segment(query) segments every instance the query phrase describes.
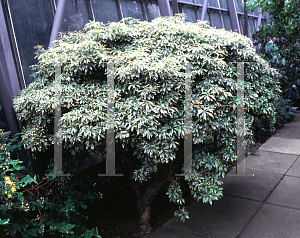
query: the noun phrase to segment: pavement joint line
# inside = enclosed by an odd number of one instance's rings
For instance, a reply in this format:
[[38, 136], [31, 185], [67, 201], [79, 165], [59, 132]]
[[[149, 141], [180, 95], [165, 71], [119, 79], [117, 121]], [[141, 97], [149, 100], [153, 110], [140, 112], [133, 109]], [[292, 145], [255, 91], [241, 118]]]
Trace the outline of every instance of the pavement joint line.
[[291, 168], [296, 162], [300, 157], [300, 155], [298, 155], [298, 156], [292, 164], [288, 169], [284, 175], [284, 176], [288, 176], [290, 175], [286, 175]]
[[[274, 151], [262, 150], [258, 149], [258, 153], [253, 155], [257, 155], [260, 151], [271, 152], [275, 154], [276, 153], [277, 154], [290, 155], [294, 155], [296, 154], [291, 154], [280, 152], [275, 151], [277, 152]], [[249, 154], [246, 158], [250, 157], [248, 156], [251, 155], [253, 154]], [[297, 159], [300, 155], [297, 155], [298, 156]]]
[[[239, 235], [243, 235], [244, 232], [247, 227], [253, 220], [256, 216], [259, 211], [261, 211], [262, 207], [266, 204], [276, 207], [278, 207], [293, 210], [300, 211], [300, 208], [295, 207], [291, 207], [286, 205], [275, 204], [268, 201], [273, 192], [278, 186], [285, 177], [290, 177], [299, 178], [300, 180], [300, 176], [291, 175], [287, 175], [287, 174], [295, 164], [299, 158], [300, 161], [300, 153], [298, 154], [294, 154], [282, 152], [277, 152], [270, 150], [266, 150], [258, 148], [258, 155], [260, 151], [261, 152], [268, 152], [283, 155], [281, 156], [288, 155], [295, 156], [296, 158], [287, 169], [285, 173], [281, 173], [267, 172], [263, 170], [260, 170], [248, 168], [249, 170], [254, 171], [258, 171], [264, 173], [270, 174], [274, 174], [278, 175], [279, 178], [277, 183], [275, 184], [271, 190], [263, 200], [264, 201], [259, 201], [255, 199], [251, 198], [239, 197], [241, 196], [227, 194], [223, 192], [223, 196], [232, 197], [245, 200], [248, 201], [258, 202], [260, 203], [258, 207], [251, 217], [250, 217], [246, 223], [240, 230]], [[271, 137], [275, 137], [285, 139], [283, 140], [289, 139], [296, 140], [300, 141], [300, 139], [293, 138], [281, 136], [277, 136], [274, 134], [264, 142], [261, 146], [267, 142]], [[186, 232], [190, 234], [195, 234], [187, 230], [178, 229], [164, 224], [163, 226], [181, 231], [182, 231]], [[280, 132], [280, 130], [285, 128], [287, 127], [285, 126], [289, 124], [288, 122], [284, 127], [274, 133], [279, 132]], [[230, 169], [233, 170], [239, 165], [237, 165], [233, 167]], [[297, 113], [296, 116], [300, 117], [300, 113]], [[246, 161], [250, 154], [248, 156], [243, 159]], [[299, 128], [299, 126], [295, 126], [291, 125], [291, 127], [295, 127]], [[255, 152], [254, 157], [256, 154]]]
[[280, 179], [277, 183], [269, 193], [263, 201], [263, 203], [265, 203], [272, 193], [283, 179], [285, 176], [285, 175], [287, 172], [280, 178]]
[[[253, 171], [256, 171], [260, 173], [275, 174], [280, 175], [284, 175], [285, 173], [284, 174], [282, 173], [276, 173], [268, 171], [261, 170], [255, 169], [247, 168], [247, 164], [246, 167], [246, 169]], [[297, 156], [297, 159], [292, 163], [297, 162], [295, 161], [299, 158]], [[290, 168], [290, 166], [286, 172], [287, 173], [289, 170]], [[292, 176], [295, 177], [300, 178], [300, 176], [296, 177], [298, 176]], [[234, 169], [237, 167], [235, 166], [232, 168]], [[288, 175], [286, 176], [290, 176], [292, 175]], [[227, 175], [226, 173], [225, 177]]]
[[288, 124], [287, 123], [284, 127], [277, 131], [279, 131], [286, 128], [288, 127], [286, 126], [290, 127], [294, 127], [299, 128], [299, 126]]
[[276, 137], [278, 137], [286, 139], [287, 139], [291, 137], [285, 136], [279, 136], [273, 135]]
[[[292, 154], [280, 152], [276, 152], [268, 150], [261, 149], [263, 150], [259, 150], [262, 151], [271, 152], [276, 153], [280, 153], [284, 154], [289, 155], [299, 156], [300, 154]], [[287, 138], [281, 137], [282, 138], [286, 139]], [[300, 142], [300, 139], [299, 140]]]
[[300, 179], [300, 176], [290, 175], [286, 175], [287, 177], [298, 178]]
[[[245, 225], [240, 231], [239, 234], [242, 235], [242, 233], [248, 225], [253, 219], [258, 212], [264, 204], [270, 204], [274, 206], [287, 208], [291, 209], [295, 209], [300, 211], [300, 209], [298, 208], [293, 208], [281, 205], [274, 204], [270, 203], [267, 202], [267, 200], [271, 194], [276, 188], [283, 179], [285, 176], [289, 176], [285, 174], [289, 173], [288, 172], [291, 168], [296, 162], [300, 157], [300, 155], [298, 155], [294, 162], [292, 164], [282, 176], [281, 178], [278, 182], [273, 188], [264, 200], [265, 201], [262, 201], [260, 205], [256, 211], [248, 221]], [[296, 154], [291, 154], [279, 152], [270, 151], [266, 150], [260, 150], [259, 148], [259, 151], [263, 151], [275, 153], [281, 154], [286, 155], [284, 154], [290, 155], [294, 155]], [[248, 199], [248, 200], [257, 201], [257, 200], [252, 199]], [[236, 197], [238, 196], [234, 196], [232, 197]], [[268, 140], [264, 143], [265, 144]], [[280, 137], [283, 138], [285, 137]]]
[[[186, 230], [187, 229], [181, 229], [177, 227], [176, 228], [172, 226], [169, 226], [164, 224], [163, 226], [174, 229], [180, 231], [187, 233], [185, 232], [187, 232], [191, 234], [193, 234], [191, 232]], [[159, 229], [158, 227], [157, 231]]]
[[[242, 234], [242, 233], [248, 225], [253, 219], [258, 212], [264, 204], [270, 204], [272, 203], [268, 203], [267, 200], [270, 196], [272, 193], [283, 179], [286, 175], [287, 173], [290, 169], [295, 163], [298, 159], [299, 157], [299, 155], [288, 169], [282, 176], [281, 178], [269, 193], [266, 197], [261, 203], [257, 210], [256, 211], [251, 217], [239, 233], [241, 236]], [[285, 207], [287, 206], [276, 205], [278, 204], [271, 204], [279, 207]], [[288, 207], [286, 207], [292, 209], [296, 209], [300, 211], [300, 209]], [[284, 152], [283, 154], [285, 154]]]
[[242, 233], [248, 225], [253, 219], [258, 212], [265, 203], [264, 201], [262, 202], [261, 203], [256, 211], [247, 222], [243, 228], [239, 231], [239, 234], [242, 235]]
[[[248, 168], [247, 169], [247, 165], [246, 164], [246, 169], [253, 171], [256, 171], [261, 173], [265, 173], [277, 175], [285, 175], [283, 173], [279, 173], [267, 171], [254, 169]], [[292, 177], [296, 177], [298, 176], [294, 176]], [[300, 178], [300, 176], [297, 177]], [[289, 176], [288, 174], [287, 176]]]
[[271, 205], [284, 208], [287, 208], [300, 211], [300, 208], [295, 207], [291, 207], [283, 205], [276, 204], [267, 202], [265, 204]]
[[261, 203], [263, 203], [263, 201], [261, 201], [250, 198], [241, 197], [236, 195], [232, 195], [224, 193], [223, 195], [224, 195], [237, 198], [241, 199], [250, 200], [248, 201], [253, 201]]
[[[299, 158], [300, 160], [300, 154], [288, 169], [284, 175], [285, 176], [297, 177], [298, 176], [294, 176], [288, 175], [287, 174], [291, 168], [296, 162]], [[300, 177], [298, 177], [298, 178], [299, 178]]]

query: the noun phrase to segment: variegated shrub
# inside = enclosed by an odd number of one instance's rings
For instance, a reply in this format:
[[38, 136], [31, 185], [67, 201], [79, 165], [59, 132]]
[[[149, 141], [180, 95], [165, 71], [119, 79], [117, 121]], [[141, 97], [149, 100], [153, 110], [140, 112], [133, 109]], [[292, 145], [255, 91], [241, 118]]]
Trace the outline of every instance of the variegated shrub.
[[[191, 61], [192, 95], [193, 173], [185, 178], [190, 186], [191, 192], [196, 199], [211, 203], [222, 196], [221, 179], [225, 174], [228, 162], [236, 160], [236, 129], [237, 73], [236, 62], [245, 62], [244, 86], [245, 90], [245, 143], [248, 147], [255, 142], [250, 128], [255, 116], [268, 124], [270, 130], [274, 130], [275, 115], [274, 100], [279, 97], [278, 72], [270, 67], [255, 51], [249, 38], [236, 33], [211, 28], [203, 22], [193, 23], [186, 23], [182, 16], [159, 18], [149, 23], [127, 18], [117, 23], [104, 24], [97, 22], [89, 22], [83, 32], [65, 34], [56, 42], [53, 48], [45, 50], [39, 46], [37, 51], [38, 64], [34, 66], [36, 79], [15, 100], [15, 108], [20, 119], [26, 121], [26, 130], [23, 139], [27, 146], [34, 151], [46, 149], [53, 142], [54, 109], [55, 91], [54, 91], [55, 65], [60, 61], [62, 65], [61, 92], [62, 108], [62, 136], [64, 148], [70, 151], [76, 156], [77, 151], [85, 150], [91, 153], [100, 153], [105, 150], [107, 109], [107, 62], [111, 60], [115, 63], [115, 124], [116, 156], [126, 162], [131, 183], [139, 198], [140, 222], [142, 233], [146, 236], [152, 230], [149, 221], [152, 197], [165, 185], [169, 184], [168, 197], [180, 205], [184, 204], [179, 180], [174, 174], [182, 173], [184, 149], [185, 87], [185, 73], [186, 61]], [[188, 217], [186, 209], [180, 208], [175, 214], [183, 220]]]

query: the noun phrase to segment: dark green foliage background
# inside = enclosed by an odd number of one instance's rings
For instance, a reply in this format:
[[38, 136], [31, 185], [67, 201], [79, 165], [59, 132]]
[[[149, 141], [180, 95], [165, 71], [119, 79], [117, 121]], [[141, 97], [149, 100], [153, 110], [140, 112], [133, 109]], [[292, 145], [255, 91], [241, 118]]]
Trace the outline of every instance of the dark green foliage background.
[[253, 34], [254, 44], [260, 46], [258, 53], [269, 62], [272, 67], [278, 69], [281, 74], [280, 80], [282, 95], [285, 99], [289, 99], [293, 102], [294, 106], [300, 106], [300, 58], [300, 17], [300, 0], [271, 0], [267, 1], [263, 0], [252, 0], [247, 3], [249, 9], [253, 10], [260, 6], [261, 12], [268, 12], [270, 16], [266, 24], [260, 26], [258, 31]]

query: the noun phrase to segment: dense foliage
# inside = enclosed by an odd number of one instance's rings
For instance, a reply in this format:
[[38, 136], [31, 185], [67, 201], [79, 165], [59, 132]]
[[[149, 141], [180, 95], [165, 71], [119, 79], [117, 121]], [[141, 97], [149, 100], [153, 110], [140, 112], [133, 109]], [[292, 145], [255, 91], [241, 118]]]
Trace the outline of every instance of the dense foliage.
[[271, 15], [266, 24], [260, 26], [258, 31], [253, 34], [254, 44], [260, 46], [258, 53], [270, 63], [273, 68], [277, 68], [282, 75], [280, 80], [282, 93], [285, 99], [290, 99], [295, 103], [294, 106], [300, 106], [300, 59], [300, 18], [299, 20], [300, 12], [300, 0], [272, 0], [268, 1], [262, 0], [252, 0], [247, 4], [248, 8], [253, 10], [260, 6], [261, 12], [267, 12]]
[[36, 176], [30, 175], [27, 169], [22, 165], [22, 161], [10, 158], [11, 151], [22, 148], [22, 143], [18, 141], [19, 133], [12, 138], [0, 131], [0, 163], [1, 167], [0, 176], [0, 237], [10, 238], [15, 237], [82, 237], [86, 238], [99, 237], [97, 228], [88, 230], [81, 222], [87, 218], [84, 215], [84, 210], [87, 206], [100, 198], [99, 194], [83, 192], [82, 187], [87, 187], [89, 180], [80, 180], [76, 177], [68, 178], [61, 177], [40, 179]]
[[[254, 143], [251, 127], [254, 117], [263, 120], [269, 130], [274, 131], [275, 113], [274, 102], [279, 96], [278, 72], [268, 66], [267, 62], [255, 53], [248, 38], [232, 32], [210, 28], [202, 22], [186, 24], [181, 16], [157, 19], [151, 22], [142, 22], [132, 19], [125, 19], [121, 22], [104, 24], [97, 22], [91, 22], [86, 25], [85, 32], [71, 33], [56, 41], [54, 47], [48, 50], [39, 47], [37, 52], [38, 64], [33, 67], [35, 71], [35, 81], [20, 93], [19, 97], [15, 99], [15, 108], [20, 119], [26, 121], [26, 130], [23, 136], [26, 147], [34, 151], [45, 150], [52, 144], [54, 119], [54, 89], [55, 65], [60, 61], [62, 65], [62, 129], [63, 147], [75, 156], [81, 151], [96, 154], [105, 153], [105, 145], [107, 110], [107, 62], [111, 60], [115, 62], [115, 123], [116, 157], [124, 160], [127, 166], [131, 185], [135, 190], [139, 200], [140, 224], [142, 235], [147, 236], [152, 229], [149, 222], [152, 198], [164, 185], [169, 184], [168, 195], [171, 201], [180, 204], [180, 209], [174, 214], [183, 221], [188, 217], [188, 212], [181, 205], [185, 204], [180, 185], [180, 179], [188, 181], [192, 195], [199, 201], [211, 203], [222, 196], [221, 179], [225, 174], [227, 162], [236, 160], [236, 62], [253, 62], [245, 64], [245, 140], [247, 148]], [[184, 160], [183, 155], [185, 80], [186, 61], [191, 61], [192, 73], [193, 167], [192, 173], [182, 178], [177, 178], [175, 174], [181, 173]]]

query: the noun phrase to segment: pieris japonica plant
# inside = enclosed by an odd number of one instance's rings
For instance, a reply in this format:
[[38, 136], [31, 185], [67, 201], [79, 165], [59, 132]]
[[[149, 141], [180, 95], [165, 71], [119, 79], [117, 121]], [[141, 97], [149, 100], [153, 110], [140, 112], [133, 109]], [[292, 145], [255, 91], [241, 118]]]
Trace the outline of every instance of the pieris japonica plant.
[[[188, 183], [192, 194], [196, 200], [211, 204], [222, 196], [221, 179], [225, 174], [228, 163], [236, 160], [237, 80], [237, 62], [244, 62], [245, 145], [249, 146], [254, 143], [253, 134], [250, 128], [255, 117], [262, 119], [268, 124], [270, 130], [274, 130], [275, 114], [274, 101], [279, 95], [278, 72], [270, 67], [255, 51], [249, 38], [232, 32], [211, 28], [203, 22], [193, 23], [185, 23], [183, 15], [173, 17], [159, 18], [151, 22], [143, 22], [133, 19], [124, 19], [120, 22], [104, 24], [97, 22], [91, 22], [86, 25], [85, 31], [66, 34], [56, 41], [53, 48], [45, 50], [39, 46], [37, 52], [38, 64], [33, 66], [35, 80], [15, 100], [14, 105], [20, 119], [26, 122], [26, 130], [23, 136], [24, 144], [34, 152], [45, 150], [53, 143], [55, 102], [55, 65], [61, 63], [61, 111], [62, 143], [64, 150], [70, 151], [74, 156], [81, 151], [86, 151], [92, 154], [101, 154], [105, 151], [107, 127], [107, 62], [114, 61], [114, 108], [115, 152], [117, 157], [126, 163], [130, 183], [137, 195], [140, 215], [139, 221], [142, 235], [147, 236], [151, 231], [150, 219], [152, 197], [161, 189], [169, 185], [167, 193], [171, 201], [179, 204], [179, 210], [174, 214], [183, 221], [189, 216], [184, 206], [185, 200], [182, 196], [181, 183], [184, 178]], [[191, 62], [192, 104], [192, 144], [193, 148], [192, 171], [186, 176], [176, 177], [176, 174], [183, 174], [184, 154], [185, 98], [186, 62]]]

